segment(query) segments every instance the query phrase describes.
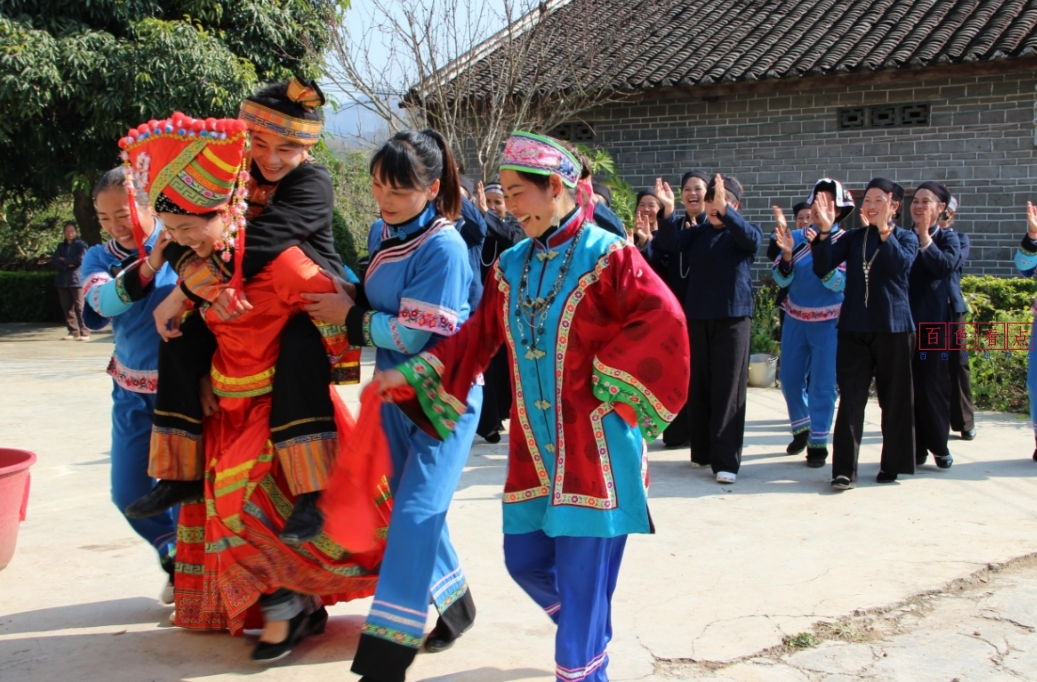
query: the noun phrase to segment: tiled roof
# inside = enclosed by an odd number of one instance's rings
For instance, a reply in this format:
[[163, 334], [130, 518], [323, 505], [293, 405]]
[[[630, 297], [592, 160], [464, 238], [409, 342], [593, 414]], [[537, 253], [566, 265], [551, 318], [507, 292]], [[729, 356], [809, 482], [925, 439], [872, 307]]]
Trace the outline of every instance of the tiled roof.
[[[582, 69], [581, 86], [626, 92], [717, 83], [771, 79], [994, 60], [1037, 55], [1037, 0], [556, 0], [546, 6], [552, 26], [588, 26], [579, 39], [593, 42], [587, 51], [597, 62]], [[580, 54], [573, 55], [571, 30], [544, 31], [548, 48], [580, 63]], [[555, 73], [539, 75], [540, 90], [572, 87], [568, 68], [554, 67]], [[487, 56], [473, 68], [481, 71], [502, 54], [492, 40], [477, 49]], [[527, 94], [534, 85], [531, 73], [518, 90]]]

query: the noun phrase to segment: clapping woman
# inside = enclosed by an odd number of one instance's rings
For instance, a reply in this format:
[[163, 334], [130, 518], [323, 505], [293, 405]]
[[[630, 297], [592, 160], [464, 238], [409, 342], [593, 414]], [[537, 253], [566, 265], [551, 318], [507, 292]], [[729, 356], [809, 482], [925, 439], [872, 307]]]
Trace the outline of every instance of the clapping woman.
[[[827, 445], [836, 403], [836, 371], [837, 325], [845, 284], [845, 271], [840, 266], [822, 278], [814, 274], [810, 243], [817, 234], [813, 226], [813, 211], [834, 206], [836, 222], [831, 226], [831, 240], [838, 241], [846, 234], [838, 226], [854, 209], [852, 197], [838, 181], [824, 178], [816, 183], [806, 204], [812, 220], [806, 221], [797, 212], [797, 225], [807, 222], [807, 226], [790, 231], [780, 207], [772, 206], [777, 225], [774, 238], [781, 252], [774, 262], [773, 273], [777, 285], [789, 291], [783, 303], [787, 315], [782, 328], [780, 382], [788, 409], [793, 438], [786, 451], [790, 456], [807, 450], [807, 466], [814, 468], [823, 467], [828, 455]], [[826, 223], [828, 218], [820, 217], [817, 222]]]
[[823, 194], [816, 196], [814, 218], [818, 233], [811, 244], [814, 274], [823, 279], [841, 264], [846, 263], [846, 288], [838, 325], [836, 373], [840, 396], [833, 442], [833, 489], [842, 490], [856, 487], [858, 458], [871, 380], [875, 378], [880, 406], [883, 442], [878, 483], [892, 483], [899, 474], [913, 474], [915, 465], [911, 363], [915, 347], [915, 334], [908, 293], [908, 277], [919, 248], [915, 233], [895, 226], [904, 195], [903, 187], [884, 178], [876, 178], [868, 183], [860, 214], [865, 226], [852, 231], [836, 241], [832, 239], [837, 207]]
[[[1015, 255], [1014, 259], [1018, 268], [1025, 277], [1032, 277], [1037, 271], [1037, 207], [1031, 202], [1027, 202], [1027, 233], [1023, 236], [1020, 246]], [[1032, 425], [1037, 439], [1037, 346], [1034, 341], [1037, 337], [1037, 321], [1036, 319], [1032, 330], [1028, 360], [1027, 387]], [[1033, 459], [1037, 462], [1037, 449], [1034, 450]]]

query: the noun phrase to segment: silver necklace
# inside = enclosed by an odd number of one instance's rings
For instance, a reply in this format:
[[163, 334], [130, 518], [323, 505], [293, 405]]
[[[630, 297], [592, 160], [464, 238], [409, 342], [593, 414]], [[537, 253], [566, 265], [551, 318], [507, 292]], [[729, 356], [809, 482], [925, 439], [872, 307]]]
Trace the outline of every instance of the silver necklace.
[[862, 265], [865, 282], [865, 306], [867, 309], [869, 300], [870, 274], [873, 264], [879, 252], [881, 245], [881, 235], [879, 236], [880, 243], [869, 260], [867, 257], [867, 243], [870, 232], [870, 224], [863, 239], [862, 258]]

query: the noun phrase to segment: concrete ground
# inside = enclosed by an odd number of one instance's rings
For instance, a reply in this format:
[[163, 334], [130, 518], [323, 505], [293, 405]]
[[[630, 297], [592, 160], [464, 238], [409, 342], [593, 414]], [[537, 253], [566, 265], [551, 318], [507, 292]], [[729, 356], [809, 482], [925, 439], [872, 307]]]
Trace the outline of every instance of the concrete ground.
[[[936, 680], [1037, 679], [1037, 560], [1016, 559], [1037, 553], [1037, 469], [1028, 419], [987, 412], [978, 416], [978, 439], [951, 442], [956, 465], [947, 472], [930, 465], [890, 486], [875, 485], [880, 439], [877, 404], [869, 407], [859, 489], [831, 493], [828, 469], [807, 469], [800, 458], [783, 455], [788, 436], [784, 400], [777, 390], [750, 389], [743, 468], [735, 485], [717, 485], [708, 471], [689, 467], [687, 450], [650, 449], [652, 471], [651, 508], [659, 533], [630, 538], [615, 600], [610, 676], [613, 681], [705, 678], [721, 680]], [[292, 680], [355, 679], [348, 670], [369, 600], [335, 606], [326, 635], [305, 641], [287, 660], [267, 670], [248, 663], [252, 638], [184, 631], [167, 625], [170, 608], [156, 602], [163, 578], [151, 549], [136, 537], [108, 499], [110, 380], [104, 373], [111, 347], [111, 335], [98, 334], [90, 344], [58, 341], [64, 332], [56, 327], [0, 324], [0, 444], [37, 452], [28, 511], [13, 562], [0, 573], [0, 680]], [[553, 679], [553, 625], [506, 575], [501, 552], [500, 501], [507, 447], [479, 444], [473, 449], [450, 513], [451, 531], [480, 612], [475, 626], [450, 652], [419, 655], [408, 679], [442, 682], [500, 682]]]

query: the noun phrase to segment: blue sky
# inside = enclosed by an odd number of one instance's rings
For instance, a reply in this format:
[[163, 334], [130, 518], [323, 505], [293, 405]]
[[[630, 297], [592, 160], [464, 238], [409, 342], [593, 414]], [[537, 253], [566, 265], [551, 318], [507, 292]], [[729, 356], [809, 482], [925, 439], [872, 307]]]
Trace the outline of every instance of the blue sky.
[[[360, 130], [367, 136], [382, 127], [379, 117], [350, 102], [338, 87], [326, 78], [321, 81], [321, 86], [329, 97], [338, 103], [339, 109], [335, 112], [331, 106], [325, 110], [325, 129], [337, 137], [355, 138]], [[374, 5], [373, 0], [354, 0], [346, 13], [345, 20], [349, 23], [351, 30], [360, 35], [368, 35], [377, 23], [372, 17]], [[383, 41], [372, 40], [369, 56], [374, 63], [384, 62], [388, 56], [388, 50]], [[485, 3], [498, 13], [502, 12], [504, 0], [457, 0], [460, 4], [469, 1], [474, 5]], [[407, 3], [412, 0], [382, 0], [383, 4], [393, 5], [399, 2]], [[420, 0], [425, 7], [431, 8], [437, 0]], [[529, 0], [512, 0], [515, 5], [520, 5]]]

